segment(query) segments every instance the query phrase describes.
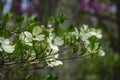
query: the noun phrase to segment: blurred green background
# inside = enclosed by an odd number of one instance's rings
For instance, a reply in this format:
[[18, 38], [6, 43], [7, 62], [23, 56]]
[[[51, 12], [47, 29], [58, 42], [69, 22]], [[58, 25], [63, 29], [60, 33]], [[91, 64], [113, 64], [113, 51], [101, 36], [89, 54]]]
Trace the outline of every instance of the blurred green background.
[[[40, 70], [28, 71], [23, 71], [21, 75], [20, 73], [15, 71], [7, 70], [0, 69], [0, 76], [1, 78], [3, 74], [8, 76], [3, 79], [6, 80], [24, 80], [24, 77], [29, 73], [36, 75], [37, 75], [37, 71], [43, 75], [52, 74], [50, 75], [57, 76], [59, 80], [120, 80], [120, 19], [120, 0], [0, 0], [0, 18], [1, 18], [3, 14], [12, 13], [13, 13], [15, 18], [17, 17], [24, 16], [28, 16], [32, 18], [36, 16], [38, 16], [39, 20], [39, 24], [46, 24], [46, 17], [55, 17], [60, 13], [64, 14], [67, 18], [67, 21], [60, 27], [65, 28], [67, 27], [72, 23], [77, 26], [85, 24], [89, 25], [91, 27], [97, 28], [101, 28], [103, 31], [103, 37], [100, 43], [103, 47], [106, 53], [107, 54], [103, 57], [98, 56], [96, 57], [92, 57], [92, 58], [88, 56], [83, 58], [79, 58], [74, 60], [68, 60], [63, 61], [64, 65], [58, 67]], [[42, 80], [35, 77], [32, 78], [27, 80]], [[16, 75], [18, 76], [13, 76]]]

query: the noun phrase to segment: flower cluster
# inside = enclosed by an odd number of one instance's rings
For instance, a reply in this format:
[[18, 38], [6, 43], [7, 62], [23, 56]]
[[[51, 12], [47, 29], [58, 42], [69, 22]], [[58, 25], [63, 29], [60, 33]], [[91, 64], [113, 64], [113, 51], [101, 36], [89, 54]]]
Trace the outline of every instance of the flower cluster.
[[49, 37], [47, 38], [47, 42], [48, 42], [51, 49], [55, 51], [59, 51], [58, 45], [59, 46], [63, 45], [64, 42], [62, 38], [58, 36], [56, 38], [55, 35], [56, 34], [50, 33]]
[[83, 41], [85, 41], [89, 46], [90, 43], [88, 39], [93, 36], [94, 36], [99, 39], [103, 38], [102, 37], [101, 30], [90, 29], [89, 30], [88, 25], [83, 25], [83, 27], [81, 27], [81, 31], [80, 34], [82, 38], [80, 39]]
[[46, 60], [46, 61], [48, 65], [48, 66], [52, 67], [60, 65], [63, 65], [63, 62], [59, 60], [55, 60], [58, 58], [59, 54], [55, 54], [48, 56]]
[[18, 60], [20, 58], [20, 60], [26, 60], [26, 64], [28, 62], [30, 62], [30, 64], [39, 63], [41, 59], [42, 60], [48, 65], [46, 66], [52, 67], [56, 66], [63, 65], [63, 62], [59, 60], [59, 56], [60, 48], [58, 47], [64, 46], [62, 45], [68, 46], [72, 44], [79, 43], [81, 41], [83, 42], [84, 46], [81, 46], [86, 49], [86, 52], [93, 53], [97, 53], [102, 56], [106, 55], [105, 54], [105, 53], [100, 46], [99, 48], [98, 40], [102, 38], [101, 30], [97, 29], [90, 28], [89, 29], [87, 25], [83, 25], [83, 26], [78, 29], [79, 28], [74, 28], [74, 30], [70, 31], [64, 31], [61, 35], [57, 35], [55, 32], [53, 27], [49, 27], [48, 29], [44, 29], [46, 28], [41, 26], [36, 26], [31, 29], [33, 30], [28, 30], [24, 31], [19, 34], [19, 38], [18, 42], [15, 43], [17, 44], [12, 45], [12, 42], [8, 39], [3, 38], [5, 37], [0, 37], [0, 52], [12, 53], [18, 55], [22, 56], [21, 57], [17, 57], [19, 58], [15, 60]]
[[86, 48], [87, 51], [85, 52], [96, 53], [97, 53], [97, 51], [100, 56], [104, 56], [105, 54], [105, 53], [102, 49], [102, 47], [99, 47], [98, 41], [95, 41], [101, 39], [102, 37], [101, 31], [102, 32], [100, 29], [89, 28], [88, 25], [83, 25], [82, 28], [81, 26], [79, 31], [76, 27], [74, 32], [72, 32], [73, 34], [76, 38], [77, 39], [79, 39], [80, 37], [80, 39], [83, 43], [85, 48]]
[[44, 36], [45, 35], [41, 34], [42, 30], [39, 26], [35, 26], [37, 27], [34, 27], [32, 33], [31, 33], [27, 31], [21, 33], [19, 38], [21, 38], [19, 39], [25, 41], [26, 44], [32, 46], [32, 41], [34, 40], [39, 41], [43, 41], [44, 40]]
[[[38, 26], [37, 26], [33, 28], [32, 33], [27, 31], [21, 32], [20, 37], [19, 35], [19, 39], [25, 43], [27, 45], [32, 47], [33, 45], [33, 41], [36, 41], [40, 43], [40, 44], [44, 43], [48, 43], [45, 45], [49, 48], [46, 48], [50, 50], [51, 48], [52, 52], [50, 53], [51, 52], [48, 53], [47, 51], [45, 55], [47, 55], [46, 60], [46, 61], [49, 67], [50, 66], [51, 67], [60, 65], [64, 64], [60, 61], [55, 59], [59, 57], [58, 56], [60, 55], [56, 54], [59, 50], [58, 46], [62, 46], [64, 42], [62, 38], [58, 36], [55, 36], [55, 35], [51, 30], [48, 37], [45, 36], [42, 32], [42, 28]], [[49, 56], [50, 59], [48, 59]], [[32, 57], [32, 54], [31, 55]]]

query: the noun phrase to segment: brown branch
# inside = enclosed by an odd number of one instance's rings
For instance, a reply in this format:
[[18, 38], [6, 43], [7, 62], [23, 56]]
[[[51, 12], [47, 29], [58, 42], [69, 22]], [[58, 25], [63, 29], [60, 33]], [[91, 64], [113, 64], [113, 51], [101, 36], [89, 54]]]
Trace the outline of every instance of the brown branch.
[[74, 59], [81, 58], [91, 55], [91, 53], [89, 53], [84, 55], [80, 54], [78, 55], [73, 57], [63, 58], [57, 58], [57, 60], [73, 60]]
[[33, 70], [44, 69], [46, 67], [44, 66], [39, 66], [31, 68], [27, 68], [23, 67], [15, 68], [11, 67], [1, 66], [0, 68], [6, 69], [9, 70], [16, 70], [14, 71], [21, 70]]

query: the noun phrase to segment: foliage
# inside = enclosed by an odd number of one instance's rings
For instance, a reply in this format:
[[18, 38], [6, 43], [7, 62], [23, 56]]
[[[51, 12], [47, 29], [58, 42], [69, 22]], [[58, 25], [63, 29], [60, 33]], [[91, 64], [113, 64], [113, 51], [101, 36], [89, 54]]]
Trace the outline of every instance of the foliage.
[[[101, 30], [99, 29], [89, 28], [88, 25], [84, 25], [79, 28], [75, 27], [72, 25], [66, 29], [62, 30], [61, 28], [61, 24], [66, 20], [65, 16], [61, 15], [60, 15], [56, 18], [52, 18], [48, 19], [48, 23], [45, 27], [45, 25], [39, 25], [38, 22], [37, 18], [32, 19], [28, 17], [24, 16], [21, 17], [16, 19], [16, 23], [12, 21], [12, 15], [10, 14], [8, 14], [3, 16], [0, 22], [1, 22], [0, 31], [0, 52], [1, 56], [0, 57], [1, 61], [0, 64], [1, 68], [16, 70], [27, 70], [42, 69], [46, 67], [53, 67], [61, 65], [63, 65], [63, 64], [62, 60], [67, 59], [72, 59], [86, 56], [91, 55], [97, 55], [97, 54], [104, 57], [105, 53], [102, 48], [99, 44], [99, 41], [102, 37]], [[65, 48], [72, 49], [72, 51], [71, 53], [77, 55], [75, 56], [74, 56], [66, 58], [59, 58], [60, 53], [61, 53], [65, 52], [61, 50], [67, 49]], [[57, 78], [52, 76], [49, 76], [47, 80], [57, 80]], [[33, 79], [32, 78], [31, 74], [30, 76], [29, 74], [26, 78], [30, 80], [29, 78]], [[33, 66], [36, 64], [37, 64], [37, 66]]]

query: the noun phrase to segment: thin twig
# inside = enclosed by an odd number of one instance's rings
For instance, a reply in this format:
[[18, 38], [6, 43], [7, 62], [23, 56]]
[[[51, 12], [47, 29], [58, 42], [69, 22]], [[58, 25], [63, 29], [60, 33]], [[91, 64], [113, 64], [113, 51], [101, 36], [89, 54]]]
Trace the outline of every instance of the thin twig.
[[89, 53], [84, 55], [80, 54], [78, 55], [73, 57], [63, 58], [57, 58], [57, 60], [73, 60], [74, 59], [81, 58], [91, 55], [91, 53]]

